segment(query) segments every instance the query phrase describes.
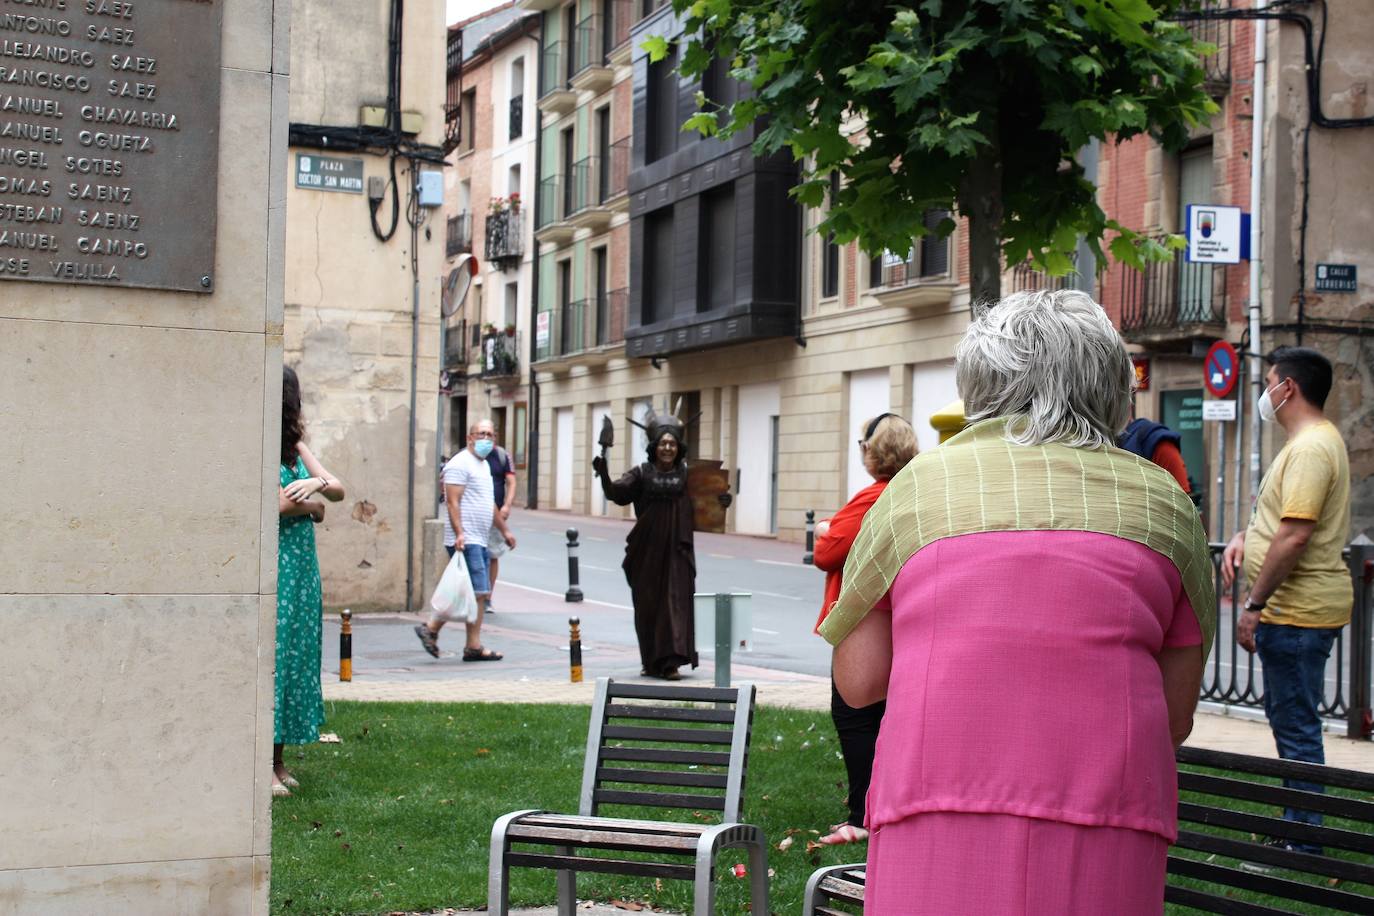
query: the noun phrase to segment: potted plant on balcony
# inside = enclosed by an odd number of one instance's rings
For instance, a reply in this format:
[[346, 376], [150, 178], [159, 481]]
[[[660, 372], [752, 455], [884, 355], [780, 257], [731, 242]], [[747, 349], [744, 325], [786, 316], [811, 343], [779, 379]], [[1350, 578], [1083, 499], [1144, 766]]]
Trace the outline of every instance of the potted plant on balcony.
[[504, 331], [507, 337], [514, 337], [516, 333], [516, 326], [513, 324], [507, 324]]

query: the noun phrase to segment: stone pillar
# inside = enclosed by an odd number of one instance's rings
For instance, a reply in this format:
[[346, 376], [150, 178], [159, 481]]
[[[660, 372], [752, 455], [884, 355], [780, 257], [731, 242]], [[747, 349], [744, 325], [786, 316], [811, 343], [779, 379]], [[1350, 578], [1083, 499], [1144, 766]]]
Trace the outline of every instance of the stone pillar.
[[[91, 52], [90, 65], [44, 65], [43, 69], [87, 77], [89, 91], [13, 91], [58, 101], [48, 112], [16, 120], [53, 129], [24, 145], [44, 153], [26, 173], [52, 189], [0, 193], [0, 204], [65, 210], [40, 228], [0, 221], [0, 230], [35, 229], [51, 236], [46, 248], [28, 252], [32, 274], [0, 271], [0, 458], [5, 480], [6, 532], [0, 552], [0, 715], [6, 726], [0, 749], [0, 909], [28, 914], [267, 913], [270, 864], [270, 775], [276, 580], [289, 5], [232, 0], [176, 4], [159, 1], [132, 5], [128, 19], [106, 21], [77, 3], [36, 11], [69, 24], [71, 37], [60, 44]], [[145, 136], [116, 148], [82, 150], [82, 104], [105, 97], [109, 80], [157, 87], [121, 104], [181, 121], [176, 131], [99, 125], [102, 132]], [[87, 38], [87, 25], [133, 30], [118, 52]], [[66, 155], [94, 157], [99, 175], [68, 173]], [[96, 204], [68, 191], [90, 185]]]

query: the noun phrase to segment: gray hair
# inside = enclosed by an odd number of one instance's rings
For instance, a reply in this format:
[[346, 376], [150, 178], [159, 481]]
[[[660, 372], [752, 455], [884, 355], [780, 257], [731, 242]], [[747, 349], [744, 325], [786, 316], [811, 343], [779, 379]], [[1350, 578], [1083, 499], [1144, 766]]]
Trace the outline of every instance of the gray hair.
[[1060, 444], [1071, 447], [1094, 448], [1114, 444], [1129, 419], [1130, 397], [1136, 376], [1122, 339], [1101, 307], [1082, 291], [1066, 290], [1016, 292], [976, 316], [956, 350], [957, 383], [968, 422], [995, 417], [1008, 417], [1007, 438], [1018, 445]]

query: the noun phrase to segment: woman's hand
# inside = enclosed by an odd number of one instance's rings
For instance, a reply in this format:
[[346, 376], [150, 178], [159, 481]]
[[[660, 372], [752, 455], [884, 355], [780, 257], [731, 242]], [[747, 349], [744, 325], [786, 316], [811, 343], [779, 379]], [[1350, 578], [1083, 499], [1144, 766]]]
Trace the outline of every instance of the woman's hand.
[[300, 480], [294, 480], [284, 488], [285, 495], [294, 502], [302, 502], [311, 496], [324, 490], [326, 486], [325, 479], [318, 477], [311, 477]]

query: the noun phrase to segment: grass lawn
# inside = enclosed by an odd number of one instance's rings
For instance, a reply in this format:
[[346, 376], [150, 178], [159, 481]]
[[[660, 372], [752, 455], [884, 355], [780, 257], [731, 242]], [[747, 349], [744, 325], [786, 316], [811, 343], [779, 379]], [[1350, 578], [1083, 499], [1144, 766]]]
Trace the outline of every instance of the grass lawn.
[[[292, 797], [273, 802], [272, 913], [376, 913], [485, 905], [490, 829], [496, 816], [521, 807], [576, 813], [589, 710], [578, 706], [351, 703], [327, 703], [327, 730], [338, 734], [343, 743], [287, 748], [287, 763], [302, 784]], [[743, 819], [763, 828], [774, 847], [792, 830], [800, 830], [787, 852], [770, 849], [772, 912], [799, 913], [806, 879], [817, 866], [863, 860], [864, 845], [805, 852], [812, 832], [844, 819], [844, 772], [828, 713], [757, 708]], [[687, 883], [583, 874], [578, 881], [579, 898], [637, 900], [681, 912], [690, 911], [691, 889]], [[512, 905], [551, 905], [555, 900], [553, 872], [512, 870]], [[749, 881], [735, 878], [728, 868], [745, 856], [729, 849], [720, 858], [718, 912], [745, 913]]]

